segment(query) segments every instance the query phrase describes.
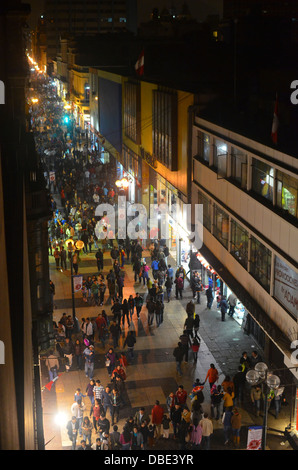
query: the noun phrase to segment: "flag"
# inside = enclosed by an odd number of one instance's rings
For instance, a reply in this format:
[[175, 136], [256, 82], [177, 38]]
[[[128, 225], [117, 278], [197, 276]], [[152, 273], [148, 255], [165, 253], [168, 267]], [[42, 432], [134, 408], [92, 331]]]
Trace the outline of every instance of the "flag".
[[276, 97], [275, 106], [274, 110], [272, 126], [271, 135], [272, 140], [275, 145], [277, 144], [278, 130], [279, 125], [278, 112], [278, 98], [276, 94]]
[[143, 49], [135, 65], [135, 69], [137, 74], [140, 76], [144, 74], [144, 51]]
[[47, 388], [50, 392], [52, 387], [52, 386], [54, 383], [62, 374], [58, 374], [58, 376], [57, 376], [51, 381], [45, 385], [42, 389], [43, 392], [44, 388]]

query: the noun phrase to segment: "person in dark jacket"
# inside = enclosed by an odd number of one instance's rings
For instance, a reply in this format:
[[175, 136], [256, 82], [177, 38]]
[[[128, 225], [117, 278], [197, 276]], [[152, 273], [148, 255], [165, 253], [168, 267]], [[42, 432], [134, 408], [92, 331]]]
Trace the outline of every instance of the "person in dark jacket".
[[127, 344], [128, 350], [128, 351], [127, 355], [130, 362], [133, 360], [134, 356], [134, 346], [136, 342], [134, 331], [129, 331], [129, 332], [124, 342], [123, 347], [124, 349]]
[[206, 291], [207, 303], [207, 308], [210, 309], [211, 309], [213, 302], [214, 299], [213, 290], [211, 286], [210, 285]]
[[180, 341], [175, 349], [174, 348], [173, 354], [175, 358], [176, 362], [176, 369], [179, 376], [180, 376], [184, 375], [182, 374], [181, 365], [185, 351], [181, 342]]
[[171, 416], [174, 434], [174, 437], [177, 438], [179, 426], [180, 423], [182, 418], [182, 409], [180, 405], [178, 404], [176, 404], [174, 409], [172, 412]]
[[103, 253], [101, 249], [99, 248], [95, 255], [96, 260], [97, 264], [97, 268], [99, 272], [103, 270]]
[[128, 327], [130, 326], [129, 311], [129, 305], [127, 299], [124, 299], [124, 300], [121, 307], [122, 309], [122, 323], [124, 328], [125, 321], [125, 317], [126, 317], [128, 325]]
[[76, 448], [76, 443], [79, 427], [79, 422], [75, 416], [74, 415], [70, 421], [69, 420], [66, 427], [68, 435], [69, 438], [72, 443], [72, 450], [75, 450]]
[[234, 388], [235, 397], [235, 401], [238, 405], [242, 402], [244, 394], [244, 390], [246, 382], [246, 373], [242, 370], [242, 366], [238, 366], [238, 371], [233, 378]]
[[112, 405], [112, 425], [114, 425], [114, 422], [116, 418], [116, 423], [118, 423], [119, 419], [119, 414], [122, 403], [121, 397], [118, 390], [115, 387], [112, 391], [111, 397]]
[[221, 316], [221, 320], [224, 321], [225, 321], [225, 316], [229, 308], [229, 305], [227, 301], [225, 296], [223, 295], [220, 302]]

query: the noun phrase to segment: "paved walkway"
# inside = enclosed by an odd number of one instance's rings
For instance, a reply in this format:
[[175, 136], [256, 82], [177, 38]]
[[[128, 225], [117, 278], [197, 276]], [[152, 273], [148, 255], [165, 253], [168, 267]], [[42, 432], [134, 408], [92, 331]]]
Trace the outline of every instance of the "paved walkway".
[[[257, 346], [251, 338], [244, 334], [238, 323], [228, 317], [227, 321], [222, 323], [220, 314], [216, 309], [206, 310], [205, 296], [201, 296], [201, 304], [196, 306], [196, 312], [200, 314], [201, 321], [199, 334], [202, 340], [196, 367], [191, 360], [182, 365], [183, 376], [178, 378], [173, 352], [181, 334], [186, 316], [185, 305], [192, 297], [191, 291], [187, 285], [182, 300], [172, 299], [170, 303], [165, 302], [164, 320], [158, 329], [155, 324], [149, 328], [147, 320], [147, 309], [143, 307], [139, 321], [134, 315], [130, 328], [136, 331], [135, 362], [127, 368], [126, 388], [128, 401], [126, 406], [121, 409], [118, 426], [121, 431], [126, 419], [135, 413], [141, 405], [150, 413], [156, 399], [165, 407], [166, 399], [169, 393], [176, 390], [181, 383], [189, 393], [196, 378], [204, 379], [211, 363], [215, 364], [220, 374], [219, 384], [227, 374], [233, 376], [237, 370], [242, 351], [246, 350], [249, 354]], [[64, 414], [67, 420], [71, 417], [70, 409], [75, 391], [79, 386], [84, 394], [88, 381], [84, 372], [74, 368], [68, 373], [63, 372], [50, 392], [46, 389], [42, 392], [46, 449], [51, 450], [70, 449], [70, 444], [63, 421], [58, 424], [54, 421], [57, 414]], [[57, 323], [64, 312], [72, 316], [70, 268], [64, 272], [56, 271], [54, 258], [50, 256], [51, 277], [56, 287], [54, 319]], [[247, 433], [247, 425], [262, 425], [262, 418], [255, 417], [247, 393], [244, 403], [244, 407], [240, 407], [242, 418], [241, 448], [246, 449]], [[107, 302], [107, 293], [103, 307], [88, 306], [82, 300], [82, 295], [78, 292], [75, 296], [76, 308], [76, 315], [79, 321], [84, 317], [96, 317], [104, 308], [109, 316], [111, 304]], [[112, 344], [111, 340], [106, 343], [105, 350], [100, 343], [95, 343], [96, 354], [95, 379], [99, 378], [104, 386], [110, 382], [104, 363], [104, 354]], [[147, 289], [138, 283], [134, 283], [132, 267], [129, 263], [125, 268], [125, 276], [124, 299], [136, 292], [147, 295]], [[83, 254], [79, 269], [79, 275], [97, 274], [95, 251], [90, 254]], [[225, 449], [222, 422], [213, 420], [214, 432], [211, 445], [211, 449]], [[268, 449], [284, 450], [289, 448], [280, 432], [275, 432], [267, 438]], [[277, 421], [270, 413], [268, 426], [282, 431], [288, 423], [287, 418], [283, 419], [284, 409]], [[162, 439], [154, 449], [171, 449], [177, 446], [175, 441]], [[205, 385], [204, 392], [205, 400], [202, 408], [210, 414], [209, 384]], [[112, 265], [110, 254], [106, 251], [103, 274], [107, 274]], [[122, 347], [129, 328], [126, 322], [120, 339], [118, 352], [123, 351]], [[42, 384], [49, 382], [43, 366]], [[89, 415], [90, 405], [87, 396], [85, 402], [87, 406], [86, 414]]]

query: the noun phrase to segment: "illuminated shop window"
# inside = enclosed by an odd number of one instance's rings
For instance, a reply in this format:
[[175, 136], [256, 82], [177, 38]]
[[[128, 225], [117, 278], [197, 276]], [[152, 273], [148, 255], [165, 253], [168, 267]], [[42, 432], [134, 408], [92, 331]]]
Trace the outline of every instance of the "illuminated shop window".
[[252, 169], [252, 190], [257, 194], [263, 197], [272, 202], [273, 202], [274, 173], [274, 169], [265, 163], [253, 158]]
[[298, 183], [298, 179], [284, 173], [277, 171], [277, 184], [276, 189], [277, 195], [276, 202], [277, 206], [283, 209], [293, 216], [297, 218], [298, 213], [297, 210], [297, 205]]

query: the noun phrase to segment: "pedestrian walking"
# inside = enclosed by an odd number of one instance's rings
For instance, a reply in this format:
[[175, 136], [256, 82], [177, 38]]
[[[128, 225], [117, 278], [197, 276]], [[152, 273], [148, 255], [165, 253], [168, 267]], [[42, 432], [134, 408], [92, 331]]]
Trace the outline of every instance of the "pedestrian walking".
[[232, 429], [231, 421], [232, 415], [232, 411], [229, 409], [227, 409], [223, 414], [222, 418], [222, 422], [224, 431], [224, 445], [227, 445], [229, 442], [231, 437]]
[[155, 424], [155, 433], [156, 431], [155, 437], [158, 439], [161, 435], [161, 429], [162, 421], [164, 413], [164, 409], [163, 408], [158, 400], [157, 399], [153, 408], [152, 407], [151, 416], [151, 421], [154, 426]]
[[133, 361], [134, 357], [134, 347], [136, 343], [136, 339], [134, 331], [129, 331], [127, 336], [124, 342], [123, 347], [124, 349], [127, 345], [128, 350], [127, 355], [127, 357], [130, 363]]
[[232, 413], [231, 422], [233, 441], [234, 446], [238, 448], [240, 447], [240, 433], [241, 427], [242, 417], [237, 408], [234, 408]]
[[121, 332], [121, 329], [118, 322], [117, 324], [115, 320], [113, 320], [109, 328], [109, 331], [112, 337], [113, 341], [113, 346], [115, 350], [118, 346], [118, 343]]
[[202, 429], [202, 437], [201, 446], [202, 450], [210, 450], [211, 440], [211, 436], [213, 433], [213, 425], [208, 415], [209, 414], [205, 412], [199, 424]]
[[182, 376], [181, 364], [185, 353], [181, 342], [178, 342], [178, 344], [176, 348], [175, 348], [173, 352], [173, 356], [175, 357], [176, 363], [176, 370], [178, 375], [181, 376]]
[[114, 370], [116, 361], [116, 356], [114, 352], [113, 348], [110, 348], [105, 356], [105, 365], [107, 369], [109, 375], [111, 378], [112, 372]]
[[208, 379], [209, 381], [210, 391], [213, 385], [218, 379], [218, 371], [213, 363], [211, 363], [210, 366], [210, 368], [208, 369], [204, 383], [206, 383], [207, 379]]
[[74, 415], [71, 419], [70, 422], [69, 420], [66, 426], [68, 436], [72, 444], [72, 450], [75, 450], [76, 448], [76, 444], [78, 433], [79, 427], [79, 423]]

